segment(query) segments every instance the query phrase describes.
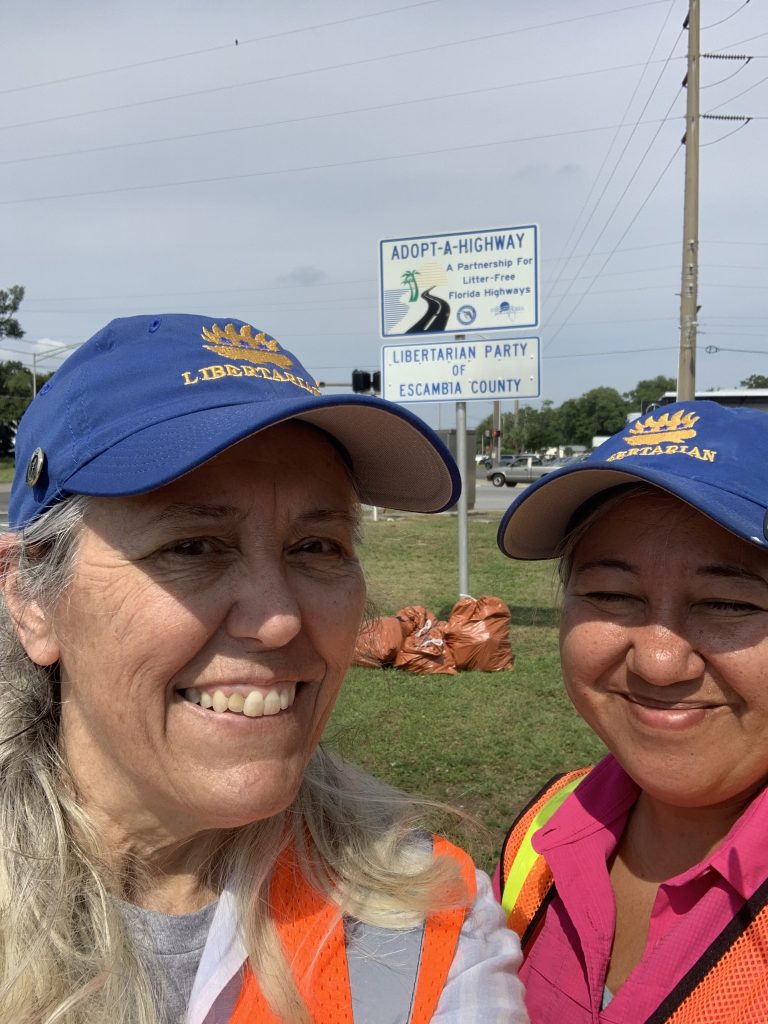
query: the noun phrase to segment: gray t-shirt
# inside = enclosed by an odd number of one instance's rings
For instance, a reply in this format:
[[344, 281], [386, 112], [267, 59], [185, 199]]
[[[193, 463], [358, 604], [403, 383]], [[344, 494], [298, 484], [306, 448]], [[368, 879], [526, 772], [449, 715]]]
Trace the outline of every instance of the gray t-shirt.
[[[395, 1024], [405, 1019], [413, 997], [423, 934], [423, 926], [404, 930], [384, 929], [345, 919], [345, 931], [354, 1020], [370, 1024]], [[120, 908], [130, 938], [148, 970], [158, 1011], [158, 1024], [183, 1024], [208, 933], [219, 902], [213, 903], [190, 915], [170, 915], [140, 908], [121, 902]], [[222, 995], [227, 1007], [217, 1006], [216, 1020], [224, 1008], [227, 1020], [238, 998], [241, 980], [237, 975]]]
[[189, 915], [170, 915], [140, 908], [121, 901], [119, 905], [130, 938], [148, 970], [158, 1011], [158, 1024], [183, 1024], [200, 960], [217, 906], [216, 901]]

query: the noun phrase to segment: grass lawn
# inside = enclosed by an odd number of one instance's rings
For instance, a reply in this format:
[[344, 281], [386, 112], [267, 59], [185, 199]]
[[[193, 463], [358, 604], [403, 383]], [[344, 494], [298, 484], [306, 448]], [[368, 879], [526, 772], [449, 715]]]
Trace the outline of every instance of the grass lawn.
[[9, 483], [13, 481], [14, 473], [14, 460], [11, 458], [0, 458], [0, 483]]
[[[463, 672], [456, 676], [419, 676], [399, 670], [351, 669], [326, 733], [325, 744], [396, 787], [456, 805], [476, 817], [485, 828], [443, 819], [440, 826], [472, 853], [479, 866], [492, 869], [505, 831], [516, 812], [553, 773], [592, 762], [603, 753], [601, 744], [575, 714], [563, 693], [559, 670], [557, 636], [557, 591], [552, 563], [514, 562], [501, 556], [495, 541], [497, 522], [471, 517], [469, 525], [470, 584], [473, 596], [494, 595], [506, 601], [512, 612], [511, 640], [515, 659], [514, 671], [499, 673]], [[377, 614], [391, 614], [406, 606], [419, 603], [445, 619], [458, 595], [456, 519], [446, 516], [368, 521], [361, 553]]]

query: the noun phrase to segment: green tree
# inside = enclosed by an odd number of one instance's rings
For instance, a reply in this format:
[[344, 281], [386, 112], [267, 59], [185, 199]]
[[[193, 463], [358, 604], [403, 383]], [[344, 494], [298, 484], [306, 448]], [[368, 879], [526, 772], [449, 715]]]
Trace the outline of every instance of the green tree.
[[534, 451], [538, 451], [561, 444], [563, 440], [562, 418], [559, 410], [551, 400], [545, 399], [539, 410], [529, 407], [523, 407], [526, 411], [526, 425], [525, 448]]
[[18, 361], [0, 361], [0, 456], [6, 457], [13, 454], [14, 443], [16, 428], [21, 417], [32, 399], [32, 376], [30, 370]]
[[23, 338], [24, 332], [19, 322], [14, 315], [18, 310], [24, 296], [24, 288], [19, 285], [15, 285], [6, 290], [0, 290], [0, 337], [5, 336], [15, 338]]
[[589, 391], [579, 398], [567, 400], [560, 408], [563, 439], [564, 443], [590, 446], [594, 435], [610, 435], [618, 431], [626, 422], [626, 417], [629, 407], [618, 391], [609, 387], [599, 387]]
[[759, 388], [768, 388], [768, 376], [760, 374], [753, 374], [741, 381], [739, 387], [750, 389]]
[[623, 398], [628, 402], [630, 407], [629, 411], [640, 411], [644, 403], [657, 401], [666, 391], [676, 391], [676, 382], [674, 378], [660, 375], [654, 378], [639, 381], [635, 387], [623, 394]]

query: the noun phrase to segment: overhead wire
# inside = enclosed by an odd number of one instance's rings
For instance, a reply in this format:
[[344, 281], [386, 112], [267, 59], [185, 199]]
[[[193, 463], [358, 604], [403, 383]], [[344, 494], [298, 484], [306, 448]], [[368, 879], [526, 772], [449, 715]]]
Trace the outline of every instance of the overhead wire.
[[578, 136], [613, 129], [614, 125], [569, 130], [503, 140], [443, 147], [433, 149], [372, 157], [272, 169], [263, 169], [238, 173], [125, 186], [116, 186], [107, 188], [0, 200], [0, 207], [34, 202], [81, 198], [166, 188], [215, 183], [312, 171], [334, 169], [429, 156], [434, 156], [463, 151], [474, 151], [502, 146], [569, 136]]
[[699, 148], [701, 149], [718, 144], [733, 136], [747, 126], [752, 119], [747, 117], [748, 118], [738, 118], [743, 123], [741, 123], [731, 131], [718, 138], [705, 143], [699, 143]]
[[280, 38], [331, 27], [335, 28], [345, 24], [385, 16], [390, 14], [444, 2], [444, 0], [416, 0], [416, 2], [382, 10], [293, 28], [250, 38], [238, 38], [226, 43], [138, 61], [27, 84], [0, 89], [0, 95], [15, 93], [71, 82], [127, 70], [131, 70], [232, 49], [236, 46], [244, 46], [271, 41]]
[[718, 110], [722, 107], [735, 101], [753, 90], [768, 81], [768, 75], [767, 75], [740, 92], [724, 101], [709, 109], [706, 114], [710, 114]]
[[710, 29], [724, 24], [740, 13], [748, 4], [751, 0], [744, 0], [740, 7], [723, 18], [718, 21], [702, 27], [702, 31]]
[[[542, 348], [548, 347], [557, 337], [568, 322], [573, 313], [589, 292], [597, 279], [605, 268], [623, 239], [652, 194], [656, 189], [680, 148], [679, 144], [669, 161], [656, 181], [635, 215], [615, 246], [585, 289], [582, 292], [576, 304], [550, 337]], [[583, 259], [579, 271], [585, 266], [594, 249], [615, 215], [644, 162], [645, 157], [650, 151], [668, 117], [680, 91], [678, 91], [660, 122], [658, 128], [645, 152], [615, 203], [600, 233], [594, 241], [593, 246]]]
[[[571, 311], [571, 312], [564, 322], [560, 324], [560, 326], [556, 329], [554, 333], [548, 340], [546, 344], [542, 346], [542, 351], [546, 348], [552, 343], [563, 328], [567, 323], [574, 311], [581, 303], [586, 296], [586, 295], [590, 290], [591, 292], [591, 285], [588, 285], [586, 290], [582, 292], [578, 300], [576, 305]], [[654, 185], [652, 191], [651, 189], [651, 194], [655, 190], [659, 183], [661, 179], [661, 177], [663, 177], [667, 170], [673, 160], [676, 153], [674, 153], [672, 159], [671, 157], [670, 161], [664, 169], [661, 176]], [[592, 284], [594, 284], [594, 282], [607, 264], [607, 261], [606, 261], [595, 276], [592, 280]], [[744, 124], [740, 124], [738, 128], [734, 130], [735, 131], [728, 134], [733, 134], [744, 126]], [[756, 83], [756, 85], [750, 86], [749, 89], [745, 90], [745, 92], [749, 91], [757, 85], [762, 84], [760, 83]], [[728, 137], [729, 136], [724, 136], [724, 137], [715, 141], [723, 141], [723, 139]], [[626, 188], [623, 194], [622, 192], [622, 198], [621, 196], [619, 201], [620, 201], [626, 193]], [[678, 92], [675, 97], [675, 98], [672, 103], [676, 102], [677, 96], [680, 93]], [[643, 205], [644, 206], [650, 196], [651, 195], [649, 195], [644, 202]], [[657, 131], [656, 135], [652, 141], [655, 141], [655, 137], [658, 136], [658, 131]], [[624, 235], [622, 235], [622, 240], [624, 236], [625, 238], [626, 233], [626, 231]], [[649, 146], [647, 152], [650, 150], [650, 146]], [[732, 102], [732, 100], [728, 101], [726, 102]], [[677, 42], [677, 40], [676, 39], [675, 46]], [[734, 99], [738, 97], [733, 97], [733, 99]], [[719, 108], [715, 108], [713, 109], [717, 109]], [[641, 115], [642, 117], [642, 113], [641, 111]], [[634, 220], [636, 217], [633, 220], [634, 223]], [[763, 81], [765, 80], [764, 78]], [[671, 106], [670, 109], [671, 111]]]
[[0, 161], [0, 166], [57, 158], [111, 151], [145, 145], [153, 145], [274, 127], [279, 127], [337, 117], [399, 108], [418, 104], [478, 95], [534, 85], [539, 85], [632, 69], [640, 65], [636, 63], [588, 70], [473, 89], [468, 89], [361, 107], [346, 108], [341, 110], [305, 115], [225, 128], [219, 128], [151, 139], [130, 141], [47, 154], [17, 157]]
[[[611, 10], [573, 17], [539, 25], [518, 27], [440, 43], [368, 57], [311, 68], [307, 68], [243, 82], [215, 86], [162, 97], [157, 97], [104, 107], [4, 125], [0, 125], [0, 131], [41, 125], [95, 114], [112, 113], [123, 110], [152, 105], [157, 103], [189, 98], [302, 77], [314, 74], [368, 65], [401, 57], [418, 55], [477, 42], [483, 42], [522, 33], [614, 14], [617, 10]], [[644, 2], [617, 9], [619, 13], [635, 8], [667, 3], [669, 0], [648, 0]]]
[[[621, 129], [617, 128], [606, 151], [603, 161], [594, 178], [592, 187], [575, 219], [569, 236], [564, 246], [568, 253], [568, 259], [572, 256], [577, 243], [576, 232], [584, 212], [588, 207]], [[634, 136], [637, 125], [635, 125], [617, 158], [610, 173], [581, 230], [582, 234], [595, 217], [597, 210], [617, 172], [618, 167]], [[670, 17], [673, 6], [671, 2], [650, 52], [649, 61], [645, 62], [641, 75], [620, 118], [620, 122], [624, 122], [639, 90], [654, 51], [665, 29]], [[671, 52], [665, 60], [658, 79], [636, 121], [641, 118], [671, 58], [671, 53], [677, 45], [680, 35], [678, 35]], [[566, 265], [563, 263], [560, 274], [556, 277], [552, 287], [556, 289]], [[564, 294], [551, 313], [551, 317], [556, 314], [565, 296]], [[588, 253], [578, 270], [580, 270], [589, 258]], [[603, 233], [592, 243], [594, 248]]]
[[550, 339], [542, 346], [542, 351], [552, 343], [566, 325], [575, 311], [581, 304], [591, 290], [592, 285], [597, 280], [617, 249], [632, 227], [652, 196], [675, 159], [682, 145], [679, 144], [664, 167], [635, 214], [630, 221], [613, 250], [609, 253], [604, 262], [592, 279], [591, 283], [583, 290], [568, 316], [556, 330]]

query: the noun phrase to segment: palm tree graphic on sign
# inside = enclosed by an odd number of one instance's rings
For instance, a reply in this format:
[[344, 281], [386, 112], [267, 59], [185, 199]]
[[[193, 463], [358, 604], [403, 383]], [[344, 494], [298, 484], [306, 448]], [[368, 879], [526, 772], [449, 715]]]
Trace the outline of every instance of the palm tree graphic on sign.
[[404, 272], [401, 278], [401, 283], [409, 287], [410, 289], [409, 302], [414, 302], [418, 300], [419, 296], [416, 278], [419, 272], [413, 270], [409, 270]]

